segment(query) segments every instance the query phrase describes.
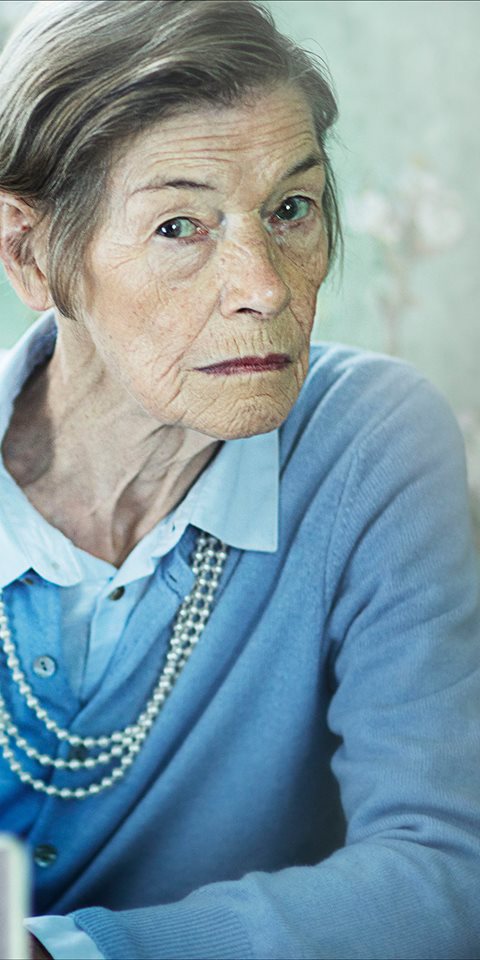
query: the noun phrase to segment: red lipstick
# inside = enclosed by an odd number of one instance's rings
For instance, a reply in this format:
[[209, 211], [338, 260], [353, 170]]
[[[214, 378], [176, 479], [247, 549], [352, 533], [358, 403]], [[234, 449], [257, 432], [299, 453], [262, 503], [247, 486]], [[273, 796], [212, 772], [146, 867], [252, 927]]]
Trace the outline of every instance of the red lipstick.
[[224, 375], [243, 373], [251, 373], [282, 370], [291, 363], [290, 357], [285, 354], [270, 354], [265, 357], [253, 356], [248, 356], [230, 359], [216, 363], [204, 367], [196, 368], [201, 371], [209, 374]]

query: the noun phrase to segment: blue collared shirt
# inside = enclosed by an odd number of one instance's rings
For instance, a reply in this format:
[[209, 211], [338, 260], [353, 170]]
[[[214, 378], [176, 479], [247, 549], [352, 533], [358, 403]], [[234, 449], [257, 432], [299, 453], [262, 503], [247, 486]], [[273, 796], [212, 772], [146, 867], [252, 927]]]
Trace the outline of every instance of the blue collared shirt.
[[[0, 588], [33, 571], [41, 578], [65, 588], [62, 592], [62, 633], [68, 640], [63, 650], [70, 683], [84, 703], [99, 684], [133, 608], [141, 598], [158, 563], [180, 540], [187, 526], [191, 524], [238, 548], [270, 552], [276, 550], [278, 535], [278, 430], [249, 438], [225, 442], [212, 462], [203, 472], [183, 500], [140, 541], [118, 569], [81, 549], [38, 513], [0, 461]], [[34, 367], [53, 351], [56, 333], [53, 315], [47, 314], [36, 322], [4, 359], [0, 372], [0, 444], [8, 425], [15, 398]], [[120, 587], [125, 588], [120, 602], [112, 603], [110, 596]]]
[[[112, 658], [127, 621], [146, 589], [159, 560], [177, 544], [189, 523], [204, 530], [230, 545], [245, 549], [270, 552], [276, 550], [278, 535], [278, 430], [263, 435], [225, 442], [212, 462], [200, 476], [181, 503], [156, 525], [134, 548], [119, 568], [84, 551], [42, 517], [15, 482], [0, 459], [0, 588], [22, 577], [28, 579], [31, 571], [45, 580], [62, 586], [62, 634], [65, 639], [62, 661], [65, 665], [70, 686], [84, 703], [97, 688]], [[53, 351], [57, 329], [51, 313], [36, 321], [11, 351], [0, 359], [0, 444], [10, 421], [15, 399], [32, 370]], [[102, 956], [88, 936], [68, 917], [49, 917], [28, 920], [28, 929], [36, 934], [53, 955], [81, 960], [96, 960]], [[120, 601], [110, 600], [120, 586], [124, 588]]]

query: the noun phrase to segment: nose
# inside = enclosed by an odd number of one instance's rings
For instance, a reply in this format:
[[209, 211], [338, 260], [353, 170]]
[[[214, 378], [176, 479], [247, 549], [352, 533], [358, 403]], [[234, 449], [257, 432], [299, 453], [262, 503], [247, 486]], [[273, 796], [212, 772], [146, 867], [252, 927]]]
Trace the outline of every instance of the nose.
[[224, 239], [220, 256], [220, 308], [223, 316], [227, 318], [242, 313], [254, 314], [260, 319], [268, 320], [280, 314], [287, 306], [291, 297], [290, 291], [279, 271], [278, 262], [279, 251], [273, 250], [274, 240], [267, 235], [262, 225], [258, 224], [252, 229], [243, 229], [242, 234]]

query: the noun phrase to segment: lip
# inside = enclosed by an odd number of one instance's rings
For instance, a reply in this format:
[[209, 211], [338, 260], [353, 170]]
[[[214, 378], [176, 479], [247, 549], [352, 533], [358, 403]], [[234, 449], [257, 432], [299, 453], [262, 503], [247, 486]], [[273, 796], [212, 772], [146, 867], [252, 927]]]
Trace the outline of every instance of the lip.
[[248, 356], [237, 358], [233, 358], [206, 366], [197, 368], [200, 371], [208, 374], [225, 375], [239, 373], [252, 373], [281, 370], [288, 366], [291, 362], [291, 358], [286, 354], [270, 354], [264, 357], [256, 356]]

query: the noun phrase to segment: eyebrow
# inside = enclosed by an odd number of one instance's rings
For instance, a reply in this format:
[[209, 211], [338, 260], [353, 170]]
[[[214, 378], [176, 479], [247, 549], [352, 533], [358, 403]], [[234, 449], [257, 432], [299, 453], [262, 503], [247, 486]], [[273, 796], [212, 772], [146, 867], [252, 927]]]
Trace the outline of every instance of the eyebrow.
[[[177, 178], [169, 179], [157, 177], [147, 183], [133, 190], [129, 196], [132, 196], [140, 192], [160, 190], [166, 188], [215, 191], [218, 188], [209, 183], [183, 178]], [[320, 153], [312, 153], [291, 167], [280, 177], [278, 183], [282, 181], [306, 172], [315, 167], [323, 167], [324, 163], [324, 159]]]

